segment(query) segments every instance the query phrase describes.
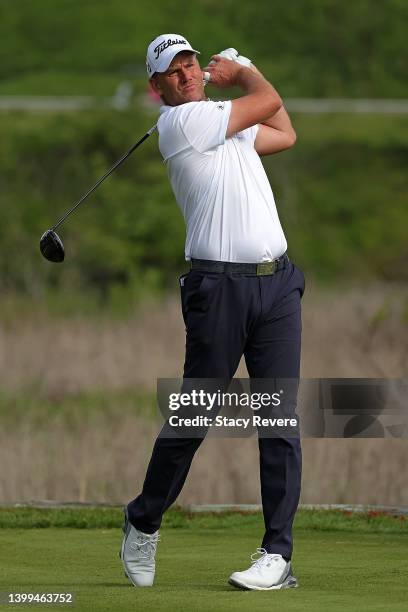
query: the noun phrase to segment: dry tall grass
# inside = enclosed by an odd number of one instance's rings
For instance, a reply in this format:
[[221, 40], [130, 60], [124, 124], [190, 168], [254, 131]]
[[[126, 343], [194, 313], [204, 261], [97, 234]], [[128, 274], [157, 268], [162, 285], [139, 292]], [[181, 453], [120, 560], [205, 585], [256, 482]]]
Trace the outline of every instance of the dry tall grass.
[[[115, 421], [100, 416], [85, 421], [80, 429], [72, 430], [59, 418], [54, 419], [45, 427], [39, 428], [30, 417], [11, 430], [2, 428], [0, 432], [0, 502], [20, 500], [102, 501], [119, 502], [133, 498], [140, 490], [157, 428], [153, 424], [127, 415]], [[332, 440], [304, 439], [303, 444], [304, 463], [302, 495], [302, 503], [360, 503], [408, 506], [407, 441], [374, 439]], [[180, 503], [260, 503], [257, 441], [254, 437], [249, 439], [209, 439], [204, 441], [196, 456], [186, 485], [179, 499]]]
[[[9, 323], [5, 326], [0, 325], [0, 385], [13, 390], [35, 386], [48, 395], [61, 395], [91, 388], [115, 388], [139, 386], [155, 390], [157, 377], [176, 377], [181, 375], [184, 356], [184, 329], [177, 297], [168, 296], [159, 303], [143, 304], [131, 319], [121, 322], [96, 317], [91, 319], [79, 315], [63, 321], [47, 317], [46, 313]], [[320, 377], [399, 377], [408, 374], [408, 286], [378, 285], [370, 287], [331, 292], [308, 288], [303, 299], [303, 329], [302, 376], [307, 378]], [[242, 362], [237, 375], [246, 376], [245, 366]]]
[[[160, 304], [142, 306], [133, 319], [123, 322], [79, 317], [61, 322], [38, 315], [0, 327], [0, 384], [3, 389], [17, 397], [28, 388], [47, 398], [60, 398], [70, 393], [97, 388], [109, 390], [141, 386], [154, 390], [157, 377], [180, 377], [184, 354], [184, 331], [177, 298], [169, 296]], [[37, 499], [121, 501], [136, 495], [141, 485], [156, 430], [156, 425], [125, 413], [121, 419], [102, 414], [85, 417], [81, 427], [69, 429], [61, 416], [51, 417], [47, 425], [39, 427], [33, 415], [27, 413], [25, 420], [8, 427], [5, 420], [0, 432], [0, 501]], [[309, 289], [304, 295], [302, 376], [307, 377], [399, 377], [407, 375], [408, 337], [407, 315], [408, 291], [406, 287], [378, 285], [359, 290], [345, 289], [335, 293]], [[304, 468], [302, 502], [307, 503], [371, 503], [408, 505], [406, 440], [315, 440], [303, 440]], [[196, 456], [188, 481], [179, 501], [183, 503], [257, 503], [259, 499], [259, 476], [256, 439], [245, 440], [207, 439]], [[242, 363], [238, 375], [246, 376]]]

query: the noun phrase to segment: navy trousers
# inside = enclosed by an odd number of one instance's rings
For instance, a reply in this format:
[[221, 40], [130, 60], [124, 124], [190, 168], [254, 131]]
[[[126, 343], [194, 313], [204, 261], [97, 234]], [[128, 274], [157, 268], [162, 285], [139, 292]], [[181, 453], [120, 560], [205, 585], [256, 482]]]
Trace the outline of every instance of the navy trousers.
[[[186, 353], [183, 378], [220, 378], [229, 380], [233, 377], [243, 354], [250, 378], [298, 378], [300, 373], [301, 328], [301, 300], [304, 290], [304, 274], [289, 260], [286, 267], [272, 275], [260, 276], [192, 270], [180, 279], [182, 310], [186, 328]], [[265, 529], [262, 545], [268, 552], [278, 553], [290, 560], [292, 553], [292, 524], [299, 500], [301, 483], [301, 447], [299, 438], [275, 438], [259, 437], [261, 491]], [[159, 529], [164, 512], [173, 504], [182, 489], [195, 453], [203, 438], [167, 438], [159, 435], [155, 443], [141, 494], [128, 505], [129, 519], [136, 528], [145, 533], [153, 533]], [[245, 461], [245, 457], [237, 457], [237, 461]]]

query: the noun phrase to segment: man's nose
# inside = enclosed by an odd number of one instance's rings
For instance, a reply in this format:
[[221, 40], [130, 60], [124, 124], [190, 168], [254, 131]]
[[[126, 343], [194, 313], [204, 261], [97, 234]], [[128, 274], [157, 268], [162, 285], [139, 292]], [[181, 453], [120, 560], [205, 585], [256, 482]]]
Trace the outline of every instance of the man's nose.
[[190, 71], [187, 69], [181, 68], [180, 75], [183, 82], [184, 82], [188, 81], [191, 77]]

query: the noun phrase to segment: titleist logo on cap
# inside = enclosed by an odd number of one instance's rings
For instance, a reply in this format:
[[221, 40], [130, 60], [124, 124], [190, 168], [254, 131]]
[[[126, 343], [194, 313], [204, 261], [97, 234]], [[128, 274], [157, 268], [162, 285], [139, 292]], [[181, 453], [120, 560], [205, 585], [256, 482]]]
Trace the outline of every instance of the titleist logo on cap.
[[187, 41], [183, 39], [169, 39], [159, 43], [159, 44], [154, 48], [155, 56], [156, 61], [160, 55], [164, 50], [173, 45], [177, 44], [181, 44], [186, 45]]

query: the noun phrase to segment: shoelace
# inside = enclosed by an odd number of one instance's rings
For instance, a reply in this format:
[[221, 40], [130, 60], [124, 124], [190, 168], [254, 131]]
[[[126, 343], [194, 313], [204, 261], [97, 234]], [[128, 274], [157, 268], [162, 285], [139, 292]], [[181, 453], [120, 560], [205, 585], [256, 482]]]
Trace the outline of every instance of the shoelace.
[[135, 551], [141, 553], [145, 558], [150, 560], [154, 555], [156, 550], [157, 544], [160, 540], [160, 536], [158, 533], [139, 541], [137, 540], [130, 543], [130, 548]]
[[[256, 552], [251, 555], [251, 563], [253, 568], [260, 568], [269, 561], [275, 558], [280, 558], [280, 554], [273, 554], [269, 553], [263, 548], [257, 548]], [[257, 558], [256, 555], [262, 555]]]

